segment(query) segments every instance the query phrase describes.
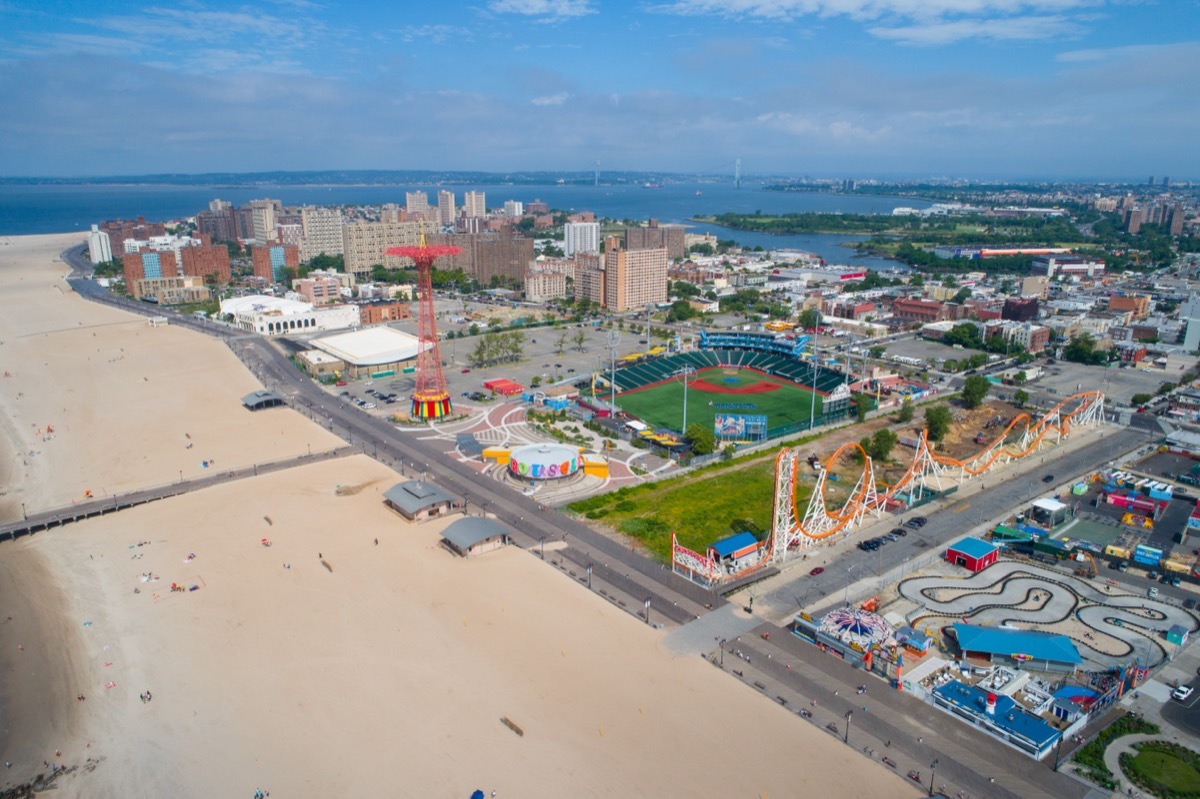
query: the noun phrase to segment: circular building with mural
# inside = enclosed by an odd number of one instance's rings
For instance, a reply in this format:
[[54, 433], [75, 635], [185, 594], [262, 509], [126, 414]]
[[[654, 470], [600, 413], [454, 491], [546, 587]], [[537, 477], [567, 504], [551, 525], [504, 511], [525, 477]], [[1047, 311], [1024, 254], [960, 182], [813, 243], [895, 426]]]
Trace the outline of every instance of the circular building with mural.
[[826, 635], [849, 645], [855, 645], [862, 650], [869, 650], [872, 646], [884, 643], [892, 634], [892, 629], [884, 619], [875, 613], [857, 608], [842, 608], [833, 610], [821, 620], [820, 631]]
[[561, 444], [544, 443], [527, 445], [515, 448], [511, 451], [508, 466], [508, 473], [513, 477], [524, 480], [554, 480], [568, 477], [576, 473], [580, 467], [580, 454], [578, 448]]

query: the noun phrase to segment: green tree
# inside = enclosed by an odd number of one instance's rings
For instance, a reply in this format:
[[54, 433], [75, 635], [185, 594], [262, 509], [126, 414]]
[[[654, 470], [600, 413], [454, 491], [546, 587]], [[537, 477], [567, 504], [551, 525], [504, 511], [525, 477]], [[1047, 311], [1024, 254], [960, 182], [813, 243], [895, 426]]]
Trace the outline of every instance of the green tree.
[[477, 336], [480, 331], [479, 325], [473, 322], [468, 329], [469, 335], [473, 336]]
[[814, 308], [808, 308], [800, 312], [798, 319], [798, 323], [801, 328], [805, 330], [813, 329], [821, 326], [822, 318], [820, 311]]
[[684, 434], [685, 440], [689, 443], [694, 454], [699, 455], [710, 454], [715, 451], [716, 442], [714, 432], [710, 427], [698, 422], [689, 425]]
[[688, 300], [682, 299], [675, 301], [670, 307], [665, 318], [667, 322], [685, 321], [693, 318], [698, 315], [698, 311], [692, 307]]
[[871, 447], [869, 451], [872, 458], [876, 460], [884, 461], [888, 459], [892, 451], [898, 442], [898, 436], [888, 428], [883, 428], [875, 432], [871, 439]]
[[960, 304], [964, 303], [972, 294], [971, 289], [967, 288], [962, 288], [956, 293], [952, 299], [952, 303]]
[[1131, 398], [1131, 402], [1133, 405], [1140, 406], [1149, 403], [1154, 397], [1148, 393], [1136, 393]]
[[585, 351], [584, 344], [587, 338], [585, 329], [580, 328], [576, 330], [573, 338], [573, 342], [577, 350], [581, 353]]
[[1016, 373], [1013, 378], [1013, 382], [1017, 385], [1020, 386], [1024, 385], [1028, 380], [1028, 376], [1026, 372], [1022, 370]]
[[672, 285], [672, 289], [673, 293], [680, 297], [688, 298], [698, 296], [702, 293], [701, 289], [685, 281], [675, 281]]
[[911, 402], [906, 399], [901, 406], [897, 416], [897, 420], [902, 423], [906, 423], [911, 422], [914, 417], [914, 408]]
[[568, 337], [568, 333], [564, 329], [556, 339], [555, 348], [556, 353], [561, 355], [564, 352]]
[[870, 357], [878, 359], [882, 357], [886, 352], [887, 350], [886, 346], [880, 345], [873, 345], [868, 350]]
[[944, 405], [936, 405], [926, 409], [924, 416], [928, 438], [932, 441], [941, 441], [949, 431], [953, 422], [953, 415], [950, 409]]
[[909, 285], [913, 287], [923, 287], [925, 284], [924, 276], [920, 273], [913, 273], [909, 281]]
[[1104, 352], [1095, 350], [1095, 339], [1089, 333], [1083, 333], [1069, 341], [1063, 351], [1064, 359], [1074, 362], [1093, 365], [1099, 365], [1107, 363], [1107, 357]]
[[978, 375], [973, 375], [966, 378], [961, 393], [962, 400], [965, 406], [970, 409], [978, 408], [983, 402], [990, 388], [991, 384], [985, 377]]
[[1169, 382], [1164, 382], [1156, 389], [1155, 394], [1159, 396], [1167, 394], [1176, 388], [1176, 384]]
[[874, 408], [874, 398], [867, 394], [862, 393], [853, 395], [857, 418], [859, 422], [865, 421], [869, 412]]
[[1013, 401], [1016, 406], [1023, 408], [1029, 399], [1029, 394], [1023, 389], [1017, 389], [1013, 395]]

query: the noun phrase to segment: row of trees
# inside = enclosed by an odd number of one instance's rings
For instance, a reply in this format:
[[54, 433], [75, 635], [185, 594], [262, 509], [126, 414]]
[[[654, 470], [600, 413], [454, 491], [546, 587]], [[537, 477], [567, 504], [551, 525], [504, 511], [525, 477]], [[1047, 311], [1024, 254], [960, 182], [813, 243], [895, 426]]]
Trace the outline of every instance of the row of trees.
[[476, 347], [469, 357], [470, 362], [476, 367], [480, 367], [520, 360], [523, 356], [523, 349], [525, 341], [525, 334], [520, 331], [497, 331], [486, 333], [480, 338]]

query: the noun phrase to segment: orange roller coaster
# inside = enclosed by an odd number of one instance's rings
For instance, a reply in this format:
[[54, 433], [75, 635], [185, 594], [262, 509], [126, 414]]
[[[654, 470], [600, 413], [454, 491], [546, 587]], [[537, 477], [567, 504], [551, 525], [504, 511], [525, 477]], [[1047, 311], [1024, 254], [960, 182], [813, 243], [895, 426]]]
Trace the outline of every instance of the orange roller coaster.
[[[781, 450], [776, 460], [776, 483], [771, 535], [764, 548], [762, 562], [784, 560], [790, 549], [808, 548], [815, 542], [852, 528], [868, 513], [879, 514], [898, 493], [906, 491], [920, 495], [929, 490], [931, 480], [940, 490], [942, 476], [957, 476], [958, 481], [983, 474], [999, 462], [1007, 463], [1038, 451], [1048, 435], [1053, 434], [1055, 443], [1068, 436], [1072, 425], [1103, 423], [1104, 395], [1099, 392], [1085, 392], [1068, 397], [1036, 421], [1028, 414], [1020, 414], [1011, 421], [990, 444], [969, 458], [957, 459], [934, 452], [922, 431], [913, 459], [901, 477], [892, 485], [877, 481], [871, 459], [856, 442], [843, 445], [818, 467], [815, 485], [802, 510], [796, 496], [798, 474], [802, 460], [798, 450]], [[830, 468], [842, 458], [858, 450], [863, 466], [857, 482], [844, 503], [832, 509], [827, 505], [825, 488]]]

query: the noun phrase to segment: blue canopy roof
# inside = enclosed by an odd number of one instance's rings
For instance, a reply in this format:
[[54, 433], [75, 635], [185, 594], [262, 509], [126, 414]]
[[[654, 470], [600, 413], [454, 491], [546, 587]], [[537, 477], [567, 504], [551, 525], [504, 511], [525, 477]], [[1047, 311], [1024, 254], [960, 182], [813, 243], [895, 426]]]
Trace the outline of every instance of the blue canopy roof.
[[753, 546], [757, 546], [758, 542], [757, 538], [750, 532], [743, 532], [713, 543], [711, 547], [718, 557], [725, 557], [747, 547]]
[[1023, 655], [1036, 660], [1073, 664], [1081, 664], [1082, 660], [1075, 646], [1067, 636], [1036, 631], [1017, 630], [957, 623], [953, 625], [960, 648], [966, 651], [1000, 655], [1008, 657]]
[[974, 559], [980, 559], [990, 554], [999, 548], [994, 545], [979, 538], [971, 537], [966, 537], [949, 546], [948, 549], [964, 554]]

